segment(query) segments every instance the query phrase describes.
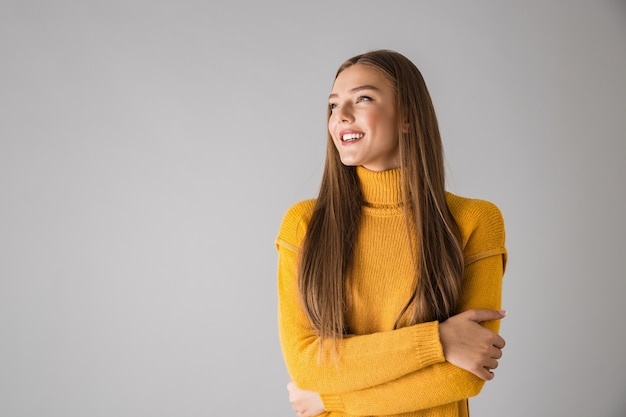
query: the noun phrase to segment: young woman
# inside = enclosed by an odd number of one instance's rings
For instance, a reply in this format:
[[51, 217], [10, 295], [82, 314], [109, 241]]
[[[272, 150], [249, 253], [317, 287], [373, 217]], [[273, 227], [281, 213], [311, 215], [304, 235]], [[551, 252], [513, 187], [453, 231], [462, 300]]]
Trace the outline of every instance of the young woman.
[[290, 376], [289, 397], [298, 416], [372, 416], [398, 414], [405, 416], [468, 416], [467, 398], [478, 394], [486, 380], [492, 379], [505, 342], [496, 332], [505, 313], [500, 310], [502, 278], [506, 261], [503, 220], [497, 207], [486, 201], [459, 197], [445, 191], [443, 151], [434, 109], [422, 75], [412, 62], [398, 52], [379, 50], [352, 57], [339, 68], [329, 97], [327, 157], [318, 199], [299, 202], [288, 210], [281, 225], [277, 243], [278, 253], [279, 331], [283, 353]]

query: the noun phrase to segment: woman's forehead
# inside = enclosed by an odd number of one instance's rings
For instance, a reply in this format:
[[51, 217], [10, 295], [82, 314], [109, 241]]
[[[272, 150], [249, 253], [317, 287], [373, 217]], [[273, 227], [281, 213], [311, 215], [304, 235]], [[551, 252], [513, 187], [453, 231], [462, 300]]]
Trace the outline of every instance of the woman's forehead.
[[383, 92], [388, 91], [393, 91], [393, 87], [387, 78], [378, 70], [372, 67], [360, 64], [354, 64], [341, 72], [337, 77], [334, 82], [331, 94], [343, 94], [355, 92], [366, 87]]

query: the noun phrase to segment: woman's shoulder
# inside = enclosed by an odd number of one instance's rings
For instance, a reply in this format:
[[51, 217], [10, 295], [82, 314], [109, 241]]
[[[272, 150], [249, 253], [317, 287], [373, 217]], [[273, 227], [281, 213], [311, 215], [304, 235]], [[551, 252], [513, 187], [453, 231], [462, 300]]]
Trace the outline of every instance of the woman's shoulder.
[[306, 199], [298, 202], [289, 207], [282, 219], [276, 243], [277, 246], [284, 246], [292, 250], [297, 251], [303, 240], [315, 206], [316, 199]]
[[500, 209], [493, 203], [489, 201], [480, 199], [464, 197], [448, 192], [446, 194], [446, 200], [452, 214], [457, 222], [466, 223], [472, 223], [486, 218], [496, 221], [502, 222], [502, 215]]
[[496, 248], [504, 248], [505, 242], [505, 233], [503, 216], [499, 208], [492, 202], [480, 199], [462, 197], [448, 192], [446, 196], [448, 206], [460, 230], [466, 254], [471, 253], [477, 253], [484, 250], [490, 250]]

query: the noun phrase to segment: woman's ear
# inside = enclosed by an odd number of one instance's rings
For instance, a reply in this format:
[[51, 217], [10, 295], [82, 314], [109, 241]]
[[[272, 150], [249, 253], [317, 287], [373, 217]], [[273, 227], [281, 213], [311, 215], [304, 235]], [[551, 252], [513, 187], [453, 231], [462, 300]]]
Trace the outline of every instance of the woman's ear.
[[409, 129], [409, 124], [410, 123], [406, 122], [402, 124], [402, 133], [408, 133]]

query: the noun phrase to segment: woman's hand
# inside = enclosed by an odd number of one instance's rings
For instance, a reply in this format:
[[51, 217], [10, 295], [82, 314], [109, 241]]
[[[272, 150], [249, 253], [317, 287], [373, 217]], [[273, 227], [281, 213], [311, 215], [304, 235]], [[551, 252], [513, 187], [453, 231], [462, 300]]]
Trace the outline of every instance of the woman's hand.
[[311, 417], [319, 415], [325, 411], [320, 395], [316, 392], [303, 390], [299, 389], [291, 380], [287, 386], [289, 394], [289, 400], [292, 404], [294, 411], [296, 411], [298, 417]]
[[502, 356], [502, 350], [506, 344], [502, 337], [480, 325], [481, 322], [505, 318], [506, 312], [490, 310], [469, 310], [449, 318], [440, 324], [439, 329], [444, 355], [447, 361], [474, 374], [484, 380], [491, 380], [495, 376], [491, 370], [497, 368], [499, 360]]

